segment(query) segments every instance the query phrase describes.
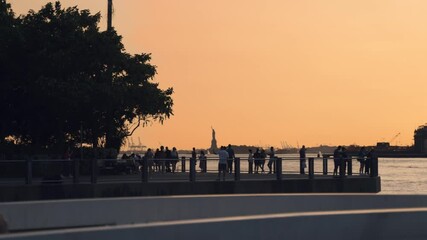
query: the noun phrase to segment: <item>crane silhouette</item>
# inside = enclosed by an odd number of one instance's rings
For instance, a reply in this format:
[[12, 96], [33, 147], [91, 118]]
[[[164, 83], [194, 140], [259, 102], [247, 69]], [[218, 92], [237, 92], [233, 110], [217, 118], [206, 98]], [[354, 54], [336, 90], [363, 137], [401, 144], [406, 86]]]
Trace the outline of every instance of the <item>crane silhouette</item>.
[[400, 132], [396, 134], [389, 142], [391, 145], [393, 141], [396, 140], [397, 137], [400, 136], [401, 133]]

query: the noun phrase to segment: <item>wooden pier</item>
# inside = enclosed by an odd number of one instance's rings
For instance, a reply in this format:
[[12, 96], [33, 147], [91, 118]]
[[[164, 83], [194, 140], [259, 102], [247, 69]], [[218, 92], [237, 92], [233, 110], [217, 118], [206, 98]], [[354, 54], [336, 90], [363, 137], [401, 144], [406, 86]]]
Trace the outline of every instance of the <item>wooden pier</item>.
[[[282, 169], [283, 163], [279, 157], [275, 162], [275, 170], [270, 174], [266, 173], [250, 174], [246, 171], [240, 172], [240, 159], [236, 158], [234, 172], [226, 174], [225, 180], [219, 181], [217, 172], [212, 170], [207, 172], [197, 172], [193, 161], [186, 161], [190, 164], [188, 172], [181, 166], [181, 171], [173, 173], [164, 171], [152, 172], [147, 167], [143, 167], [140, 172], [124, 175], [99, 174], [98, 168], [94, 167], [91, 174], [63, 177], [58, 176], [49, 178], [34, 177], [29, 173], [25, 179], [1, 179], [0, 184], [0, 201], [16, 201], [58, 199], [92, 198], [113, 197], [144, 196], [181, 195], [206, 194], [226, 194], [289, 193], [377, 193], [381, 191], [381, 182], [378, 173], [378, 163], [374, 162], [369, 175], [354, 174], [352, 170], [352, 159], [341, 165], [339, 175], [332, 175], [328, 172], [327, 159], [319, 160], [318, 164], [323, 163], [323, 170], [319, 172], [314, 171], [314, 158], [308, 158], [308, 170], [305, 175], [300, 172], [287, 172]], [[30, 165], [28, 169], [32, 170]]]

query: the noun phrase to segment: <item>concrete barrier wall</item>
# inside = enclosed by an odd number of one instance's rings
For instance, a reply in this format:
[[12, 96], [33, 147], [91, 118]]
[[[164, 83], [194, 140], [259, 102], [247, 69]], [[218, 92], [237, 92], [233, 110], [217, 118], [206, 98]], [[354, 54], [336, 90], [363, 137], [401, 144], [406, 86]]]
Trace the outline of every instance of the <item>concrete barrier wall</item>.
[[185, 181], [137, 183], [139, 182], [113, 183], [83, 184], [44, 184], [38, 185], [0, 186], [0, 202], [58, 199], [94, 198], [111, 197], [148, 196], [181, 195], [210, 194], [234, 194], [257, 193], [377, 193], [381, 190], [380, 177], [331, 178], [303, 179], [288, 179], [280, 181], [274, 180], [226, 181], [227, 182], [209, 181], [203, 181], [191, 182]]
[[416, 239], [427, 239], [427, 229], [425, 225], [427, 218], [427, 208], [420, 209], [408, 209], [334, 212], [282, 214], [227, 218], [171, 222], [167, 223], [143, 224], [92, 228], [88, 229], [78, 229], [62, 231], [54, 231], [0, 236], [0, 239], [31, 240], [48, 240], [53, 239], [58, 240], [101, 239], [105, 240], [122, 239], [131, 240], [148, 239], [180, 239], [191, 240], [244, 239], [248, 240], [255, 239], [267, 239], [271, 240], [280, 239], [342, 239], [351, 240], [361, 239], [368, 240], [373, 239], [378, 240], [403, 239], [407, 240]]
[[156, 222], [191, 219], [213, 218], [235, 216], [244, 216], [264, 214], [320, 211], [343, 210], [427, 207], [427, 195], [386, 195], [364, 194], [270, 194], [254, 195], [213, 195], [158, 197], [150, 197], [94, 199], [26, 202], [0, 203], [0, 212], [7, 220], [11, 231], [34, 229], [62, 228], [105, 225], [114, 225]]

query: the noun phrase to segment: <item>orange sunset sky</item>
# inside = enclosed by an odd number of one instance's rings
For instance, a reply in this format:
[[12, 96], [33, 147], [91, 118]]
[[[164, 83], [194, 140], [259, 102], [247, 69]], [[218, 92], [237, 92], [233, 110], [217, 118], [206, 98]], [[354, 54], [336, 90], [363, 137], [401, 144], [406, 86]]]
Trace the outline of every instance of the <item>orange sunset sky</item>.
[[[427, 0], [243, 0], [114, 0], [114, 27], [122, 37], [127, 51], [131, 53], [152, 52], [152, 63], [158, 66], [158, 74], [155, 79], [162, 88], [174, 87], [174, 116], [162, 125], [157, 123], [138, 130], [134, 136], [135, 142], [140, 136], [142, 143], [150, 147], [156, 147], [160, 144], [185, 150], [194, 147], [210, 147], [211, 125], [215, 128], [219, 145], [231, 144], [264, 145], [280, 146], [282, 140], [291, 145], [347, 144], [372, 145], [379, 141], [390, 141], [398, 132], [402, 133], [392, 144], [412, 145], [414, 128], [427, 122]], [[106, 20], [107, 0], [62, 0], [63, 7], [78, 5], [80, 9], [90, 9], [92, 13], [101, 12], [103, 16], [101, 28], [105, 30]], [[39, 10], [46, 0], [9, 0], [15, 12], [21, 15], [31, 9]]]

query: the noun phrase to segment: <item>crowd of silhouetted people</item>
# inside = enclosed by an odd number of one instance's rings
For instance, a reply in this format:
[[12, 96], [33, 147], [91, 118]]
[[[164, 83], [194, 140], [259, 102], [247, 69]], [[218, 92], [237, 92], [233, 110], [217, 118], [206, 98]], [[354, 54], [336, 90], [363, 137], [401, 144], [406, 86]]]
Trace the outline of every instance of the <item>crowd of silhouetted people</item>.
[[179, 154], [176, 148], [174, 146], [171, 151], [168, 147], [161, 146], [161, 147], [156, 149], [154, 152], [149, 148], [143, 157], [143, 161], [147, 162], [148, 168], [150, 172], [169, 172], [174, 173], [176, 172], [177, 164], [179, 161]]
[[[180, 159], [179, 154], [176, 148], [168, 149], [170, 148], [162, 146], [154, 151], [149, 148], [143, 156], [136, 154], [126, 155], [124, 153], [121, 159], [127, 161], [128, 173], [136, 173], [142, 171], [142, 166], [145, 161], [149, 172], [174, 173], [177, 171], [177, 165]], [[275, 161], [277, 158], [274, 148], [270, 147], [268, 151], [264, 150], [263, 148], [249, 149], [247, 157], [248, 165], [248, 174], [264, 174], [262, 173], [272, 174], [275, 169]], [[217, 153], [218, 157], [218, 180], [222, 175], [225, 179], [225, 173], [232, 174], [236, 158], [234, 150], [230, 144], [227, 146], [221, 146]], [[350, 161], [352, 161], [352, 157], [348, 153], [346, 148], [342, 146], [338, 146], [333, 153], [333, 163], [334, 161], [333, 175], [345, 175]], [[363, 146], [357, 154], [357, 160], [360, 164], [359, 169], [359, 174], [370, 174], [371, 170], [371, 165], [372, 159], [376, 157], [374, 149], [368, 150]], [[207, 153], [203, 150], [197, 152], [195, 148], [192, 148], [191, 157], [199, 168], [201, 173], [206, 173], [208, 167], [207, 160]], [[304, 144], [299, 151], [300, 174], [306, 174], [307, 163], [306, 150]], [[318, 158], [322, 157], [319, 151]]]
[[[149, 147], [142, 157], [136, 154], [132, 154], [128, 157], [125, 153], [122, 157], [122, 159], [133, 159], [135, 163], [135, 169], [142, 170], [143, 163], [146, 162], [148, 167], [149, 172], [175, 173], [177, 169], [177, 165], [179, 161], [179, 154], [176, 148], [174, 146], [171, 151], [168, 147], [161, 146], [154, 151]], [[207, 159], [205, 151], [201, 150], [197, 156], [195, 148], [193, 148], [191, 155], [194, 160], [199, 160], [199, 167], [201, 172], [207, 172]]]
[[[345, 174], [345, 171], [346, 173], [349, 162], [353, 160], [352, 159], [348, 154], [346, 148], [342, 146], [338, 146], [334, 151], [333, 156], [334, 162], [334, 166], [333, 175], [340, 175]], [[372, 161], [376, 158], [375, 149], [373, 148], [368, 151], [365, 147], [361, 147], [357, 156], [357, 160], [360, 164], [359, 169], [359, 174], [370, 174], [372, 169]], [[343, 171], [343, 173], [340, 172]]]
[[264, 149], [256, 148], [254, 154], [252, 150], [253, 149], [249, 149], [248, 162], [248, 173], [251, 174], [265, 173], [265, 165], [267, 157], [269, 158], [268, 161], [267, 165], [268, 169], [268, 173], [271, 174], [273, 170], [273, 168], [275, 161], [276, 156], [275, 151], [273, 147], [270, 147], [268, 154]]

